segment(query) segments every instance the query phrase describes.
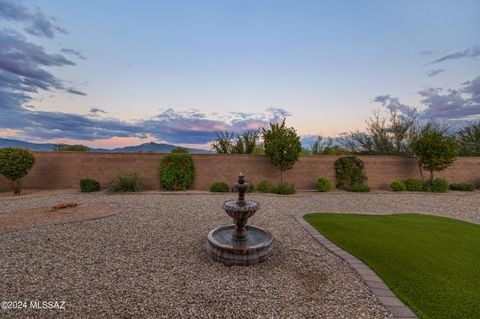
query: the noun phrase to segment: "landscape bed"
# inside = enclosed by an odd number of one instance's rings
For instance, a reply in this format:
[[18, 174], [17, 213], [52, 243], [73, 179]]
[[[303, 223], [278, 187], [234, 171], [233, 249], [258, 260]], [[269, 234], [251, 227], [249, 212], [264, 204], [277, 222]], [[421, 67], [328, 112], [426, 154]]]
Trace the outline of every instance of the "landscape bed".
[[381, 277], [394, 293], [422, 318], [477, 318], [480, 313], [480, 252], [480, 226], [472, 223], [441, 217], [416, 214], [372, 215], [319, 213], [306, 215], [305, 219], [326, 237], [338, 246], [348, 251], [363, 261]]

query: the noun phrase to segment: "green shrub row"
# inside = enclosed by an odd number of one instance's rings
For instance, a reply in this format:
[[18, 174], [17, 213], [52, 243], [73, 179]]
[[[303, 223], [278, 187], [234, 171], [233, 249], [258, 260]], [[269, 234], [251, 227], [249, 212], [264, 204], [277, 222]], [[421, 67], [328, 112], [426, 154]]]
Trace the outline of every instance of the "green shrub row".
[[450, 190], [459, 191], [475, 191], [475, 185], [470, 183], [453, 183], [449, 185]]
[[424, 181], [417, 179], [410, 178], [404, 181], [395, 181], [390, 184], [390, 188], [394, 191], [412, 191], [435, 192], [442, 193], [447, 192], [449, 188], [453, 190], [474, 191], [475, 188], [473, 184], [468, 184], [464, 183], [460, 184], [453, 184], [449, 185], [448, 181], [444, 179], [439, 178], [432, 180]]

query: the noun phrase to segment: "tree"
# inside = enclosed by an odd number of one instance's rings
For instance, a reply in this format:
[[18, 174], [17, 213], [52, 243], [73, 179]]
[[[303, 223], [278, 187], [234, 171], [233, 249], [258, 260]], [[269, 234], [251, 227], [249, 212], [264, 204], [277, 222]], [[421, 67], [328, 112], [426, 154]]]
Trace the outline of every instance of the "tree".
[[430, 172], [430, 181], [433, 181], [433, 173], [436, 172], [441, 171], [453, 164], [456, 159], [456, 155], [458, 150], [458, 146], [454, 137], [448, 135], [446, 129], [437, 123], [429, 122], [419, 131], [412, 144], [412, 150], [414, 155], [417, 159], [420, 167]]
[[267, 130], [262, 128], [264, 142], [265, 152], [270, 158], [272, 163], [278, 168], [280, 169], [280, 175], [281, 183], [283, 183], [283, 172], [293, 167], [293, 166], [298, 159], [302, 149], [300, 139], [293, 127], [285, 127], [285, 118], [281, 124], [274, 124], [270, 123], [270, 128]]
[[249, 130], [238, 135], [234, 139], [234, 134], [227, 131], [223, 132], [216, 132], [216, 141], [212, 144], [212, 148], [216, 153], [225, 154], [252, 154], [257, 144], [260, 134], [258, 130]]
[[33, 154], [29, 151], [25, 149], [17, 148], [4, 148], [0, 150], [0, 175], [4, 176], [11, 181], [11, 186], [14, 194], [19, 194], [21, 191], [21, 178], [28, 174], [28, 173], [35, 163], [35, 158]]
[[187, 149], [183, 147], [177, 146], [171, 150], [171, 153], [189, 153], [188, 149]]
[[388, 117], [382, 117], [377, 111], [366, 121], [367, 127], [365, 132], [360, 131], [356, 131], [345, 134], [344, 138], [346, 146], [354, 153], [359, 154], [384, 155], [398, 155], [411, 154], [411, 146], [412, 138], [415, 132], [417, 120], [416, 113], [412, 112], [406, 115], [393, 111], [390, 112]]
[[333, 145], [333, 140], [329, 137], [326, 139], [321, 136], [317, 136], [317, 138], [313, 144], [312, 144], [311, 148], [308, 153], [314, 155], [343, 155], [347, 154], [347, 151], [340, 146], [338, 145]]
[[73, 145], [61, 144], [57, 144], [53, 146], [53, 151], [61, 152], [66, 151], [87, 152], [91, 151], [90, 150], [90, 148], [84, 145]]
[[480, 156], [480, 122], [474, 123], [468, 122], [466, 126], [462, 130], [458, 131], [456, 135], [456, 139], [459, 145], [459, 155], [464, 156]]

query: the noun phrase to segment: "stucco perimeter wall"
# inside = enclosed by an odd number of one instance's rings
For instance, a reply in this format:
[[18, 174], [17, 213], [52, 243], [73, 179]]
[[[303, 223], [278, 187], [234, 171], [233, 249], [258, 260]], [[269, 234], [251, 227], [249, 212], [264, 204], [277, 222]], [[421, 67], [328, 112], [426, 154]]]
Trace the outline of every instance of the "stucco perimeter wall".
[[[116, 175], [128, 173], [138, 173], [144, 182], [146, 189], [161, 189], [157, 173], [160, 160], [166, 154], [134, 153], [45, 152], [35, 152], [36, 164], [29, 174], [23, 180], [24, 188], [31, 189], [48, 189], [79, 188], [79, 179], [86, 177], [97, 179], [103, 188], [109, 187]], [[275, 183], [280, 180], [279, 171], [270, 162], [268, 157], [259, 155], [238, 155], [198, 154], [193, 156], [196, 171], [195, 180], [192, 189], [197, 190], [208, 190], [211, 184], [218, 181], [222, 181], [232, 184], [240, 171], [255, 184], [265, 179]], [[358, 156], [364, 161], [369, 185], [375, 189], [387, 189], [391, 181], [411, 177], [420, 177], [415, 159], [411, 158], [384, 156]], [[317, 178], [323, 175], [335, 181], [334, 163], [338, 156], [302, 156], [292, 169], [284, 173], [284, 180], [295, 185], [297, 189], [314, 189]], [[437, 176], [447, 178], [451, 182], [474, 182], [480, 179], [480, 156], [470, 158], [458, 158], [454, 165]], [[0, 191], [9, 191], [9, 185], [6, 179], [0, 176]]]

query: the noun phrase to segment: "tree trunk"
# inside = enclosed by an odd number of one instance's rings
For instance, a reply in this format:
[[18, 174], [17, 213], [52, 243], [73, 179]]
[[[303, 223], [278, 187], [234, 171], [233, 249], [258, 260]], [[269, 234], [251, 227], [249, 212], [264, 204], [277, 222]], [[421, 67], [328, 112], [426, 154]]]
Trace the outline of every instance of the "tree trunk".
[[284, 183], [283, 182], [283, 172], [284, 171], [280, 170], [280, 184]]
[[430, 172], [430, 182], [432, 182], [434, 178], [433, 171], [432, 169]]
[[20, 180], [16, 180], [11, 182], [11, 187], [13, 191], [13, 192], [15, 195], [20, 194], [21, 190], [21, 182]]

